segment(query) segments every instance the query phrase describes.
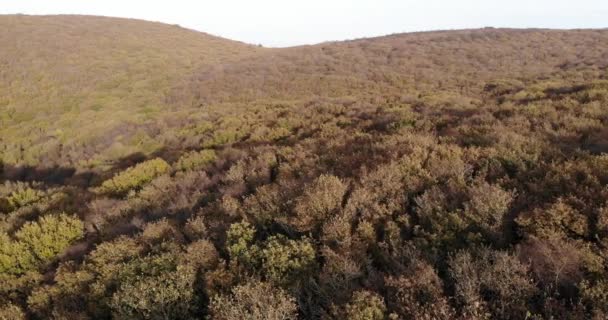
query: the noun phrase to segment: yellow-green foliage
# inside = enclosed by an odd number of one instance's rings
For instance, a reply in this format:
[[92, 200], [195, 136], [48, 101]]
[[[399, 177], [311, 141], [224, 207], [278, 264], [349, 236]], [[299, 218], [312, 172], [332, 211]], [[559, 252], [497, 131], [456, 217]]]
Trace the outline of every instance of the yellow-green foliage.
[[270, 237], [265, 244], [261, 254], [263, 263], [264, 273], [267, 277], [280, 284], [290, 284], [295, 283], [299, 280], [306, 279], [315, 268], [315, 250], [311, 242], [306, 239], [300, 240], [292, 240], [280, 235]]
[[99, 189], [101, 193], [116, 195], [123, 195], [134, 189], [138, 189], [155, 178], [169, 171], [170, 167], [164, 160], [158, 158], [140, 163], [119, 173], [112, 178], [103, 182]]
[[49, 262], [75, 241], [79, 239], [84, 235], [83, 224], [78, 218], [73, 217], [63, 214], [42, 216], [39, 220], [32, 222], [28, 222], [19, 229], [15, 234], [15, 240], [11, 240], [5, 233], [0, 233], [0, 273], [19, 274], [29, 270], [35, 269]]
[[17, 209], [28, 205], [36, 202], [44, 196], [44, 192], [30, 188], [25, 186], [19, 185], [19, 187], [8, 196], [7, 199], [9, 204], [13, 209]]
[[35, 264], [34, 258], [29, 250], [27, 250], [24, 244], [20, 242], [12, 241], [6, 233], [0, 233], [0, 274], [8, 273], [9, 274], [20, 274], [33, 268]]
[[16, 240], [21, 243], [33, 254], [40, 265], [49, 261], [75, 241], [81, 238], [84, 234], [82, 221], [77, 218], [63, 214], [44, 216], [35, 222], [29, 222], [19, 229], [15, 235]]
[[198, 152], [190, 152], [185, 154], [179, 159], [175, 165], [175, 169], [183, 171], [194, 170], [200, 169], [211, 163], [216, 160], [216, 155], [215, 151], [206, 149]]
[[353, 297], [346, 307], [347, 318], [353, 320], [385, 320], [386, 306], [382, 297], [373, 292], [367, 291], [358, 291], [353, 294]]
[[253, 244], [255, 233], [256, 231], [254, 226], [245, 221], [232, 224], [227, 232], [227, 248], [232, 260], [240, 263], [246, 266], [254, 266], [259, 258], [259, 247]]

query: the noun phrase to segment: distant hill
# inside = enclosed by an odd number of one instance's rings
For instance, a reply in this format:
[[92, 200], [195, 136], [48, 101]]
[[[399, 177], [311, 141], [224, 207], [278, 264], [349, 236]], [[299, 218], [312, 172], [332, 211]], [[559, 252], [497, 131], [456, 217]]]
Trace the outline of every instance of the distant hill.
[[[256, 46], [248, 45], [171, 25], [127, 19], [83, 16], [17, 16], [0, 16], [0, 87], [0, 142], [4, 160], [11, 163], [34, 164], [49, 164], [47, 161], [65, 163], [76, 161], [69, 158], [70, 148], [83, 149], [91, 148], [94, 152], [103, 151], [113, 143], [129, 138], [146, 119], [157, 119], [159, 114], [166, 113], [166, 95], [172, 86], [201, 66], [227, 63], [260, 51]], [[152, 141], [145, 141], [143, 149], [154, 148]], [[63, 154], [57, 159], [48, 159], [48, 155], [59, 153]], [[91, 158], [95, 153], [87, 153]]]
[[164, 146], [156, 136], [165, 129], [156, 120], [164, 120], [168, 128], [199, 112], [188, 109], [209, 103], [278, 99], [292, 101], [309, 99], [314, 96], [340, 98], [414, 95], [440, 89], [445, 97], [458, 95], [475, 100], [487, 81], [507, 78], [530, 82], [546, 77], [568, 78], [566, 82], [576, 81], [569, 74], [597, 73], [608, 64], [608, 30], [584, 30], [570, 31], [490, 29], [400, 34], [383, 37], [280, 49], [265, 49], [170, 25], [127, 19], [84, 16], [0, 16], [0, 77], [0, 148], [4, 162], [25, 165], [95, 167], [135, 152], [151, 153]]

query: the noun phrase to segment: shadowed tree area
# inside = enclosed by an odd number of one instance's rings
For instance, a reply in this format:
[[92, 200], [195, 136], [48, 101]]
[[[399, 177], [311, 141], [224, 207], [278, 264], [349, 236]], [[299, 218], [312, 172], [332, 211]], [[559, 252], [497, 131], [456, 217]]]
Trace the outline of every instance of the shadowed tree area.
[[416, 33], [281, 49], [260, 48], [172, 26], [133, 20], [77, 16], [36, 17], [2, 16], [0, 24], [0, 76], [0, 319], [472, 319], [606, 319], [608, 313], [608, 30], [523, 30], [493, 29]]

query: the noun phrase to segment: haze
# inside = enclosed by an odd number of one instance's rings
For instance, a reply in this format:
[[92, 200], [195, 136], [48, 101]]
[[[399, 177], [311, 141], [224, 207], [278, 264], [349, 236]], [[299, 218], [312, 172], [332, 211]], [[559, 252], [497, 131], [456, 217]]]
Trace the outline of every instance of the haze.
[[14, 0], [0, 4], [0, 14], [77, 14], [98, 15], [133, 18], [176, 24], [220, 36], [249, 43], [280, 47], [382, 35], [393, 33], [445, 29], [477, 28], [486, 26], [524, 28], [604, 28], [608, 26], [608, 2], [599, 0], [582, 0], [578, 1], [558, 0], [531, 1], [527, 0], [499, 1], [475, 0], [451, 1], [427, 0], [423, 1], [401, 0], [334, 0], [282, 1], [276, 0], [254, 1], [231, 0], [221, 1], [192, 1], [180, 0], [147, 2], [116, 0], [92, 1], [70, 0], [59, 1], [37, 0]]

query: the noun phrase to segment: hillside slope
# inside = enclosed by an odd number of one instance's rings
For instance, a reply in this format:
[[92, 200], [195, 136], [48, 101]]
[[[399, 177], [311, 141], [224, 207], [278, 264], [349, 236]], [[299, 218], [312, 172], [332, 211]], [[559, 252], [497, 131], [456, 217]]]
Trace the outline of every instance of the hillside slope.
[[[169, 25], [126, 19], [79, 16], [0, 16], [0, 86], [0, 134], [4, 161], [15, 164], [49, 165], [70, 163], [74, 166], [79, 159], [70, 158], [70, 153], [90, 149], [83, 158], [94, 157], [97, 152], [125, 154], [134, 150], [121, 150], [121, 145], [108, 149], [112, 143], [121, 143], [123, 148], [134, 147], [127, 139], [136, 134], [146, 120], [162, 118], [173, 110], [167, 110], [166, 100], [169, 89], [192, 71], [205, 65], [216, 65], [236, 60], [260, 50], [256, 47]], [[153, 150], [158, 147], [146, 132], [140, 133], [139, 150]]]
[[525, 30], [491, 29], [415, 33], [280, 49], [259, 48], [167, 25], [123, 19], [67, 16], [49, 17], [0, 16], [0, 121], [0, 319], [442, 319], [608, 319], [608, 30]]
[[203, 100], [217, 97], [221, 100], [232, 99], [250, 100], [259, 98], [282, 99], [299, 99], [320, 96], [336, 97], [372, 95], [402, 95], [430, 91], [454, 92], [474, 97], [479, 96], [487, 82], [502, 79], [512, 79], [527, 82], [550, 78], [574, 82], [596, 77], [604, 71], [608, 64], [607, 46], [608, 30], [581, 30], [575, 31], [490, 29], [403, 34], [341, 42], [334, 42], [270, 51], [266, 54], [249, 57], [228, 66], [212, 66], [199, 71], [192, 81], [192, 88]]

